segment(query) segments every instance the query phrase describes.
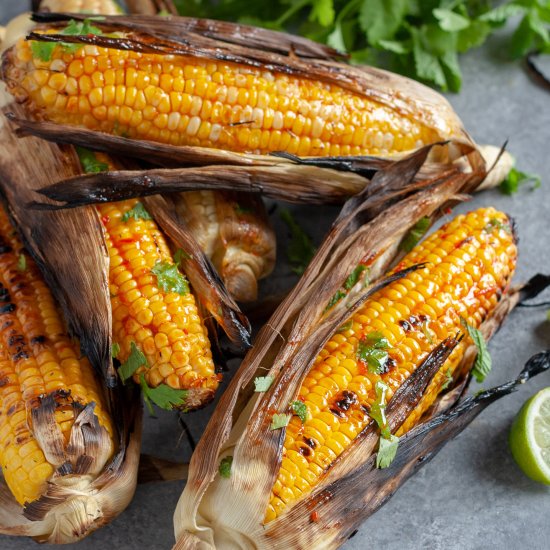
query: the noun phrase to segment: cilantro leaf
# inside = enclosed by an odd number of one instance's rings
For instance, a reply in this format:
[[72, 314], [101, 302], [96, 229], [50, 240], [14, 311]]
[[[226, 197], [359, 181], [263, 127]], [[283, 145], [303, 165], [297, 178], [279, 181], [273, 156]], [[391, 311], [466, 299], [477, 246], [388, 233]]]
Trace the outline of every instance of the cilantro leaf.
[[132, 217], [135, 221], [140, 220], [152, 220], [152, 217], [145, 208], [141, 202], [137, 202], [135, 206], [123, 214], [121, 221], [124, 222], [128, 222]]
[[335, 13], [333, 0], [315, 0], [312, 4], [312, 9], [309, 17], [310, 21], [318, 21], [321, 25], [325, 27], [331, 25], [334, 21], [335, 17]]
[[478, 351], [472, 371], [471, 371], [477, 382], [480, 383], [484, 381], [486, 377], [492, 369], [492, 360], [482, 333], [476, 328], [470, 325], [465, 319], [461, 318], [461, 321], [467, 330], [470, 337], [476, 346]]
[[298, 275], [303, 274], [311, 260], [315, 254], [316, 250], [310, 238], [296, 222], [289, 210], [283, 209], [280, 213], [280, 217], [287, 226], [290, 232], [290, 240], [286, 252], [288, 260], [291, 265], [291, 269]]
[[380, 333], [376, 332], [372, 332], [359, 341], [357, 349], [357, 357], [367, 365], [369, 372], [376, 374], [382, 374], [386, 369], [386, 365], [390, 356], [386, 350], [391, 347], [388, 340]]
[[177, 266], [181, 267], [182, 260], [187, 259], [192, 259], [192, 255], [191, 255], [187, 253], [182, 249], [180, 248], [179, 247], [174, 255], [174, 261]]
[[111, 347], [111, 356], [112, 358], [116, 358], [120, 352], [120, 346], [118, 343], [114, 342]]
[[511, 234], [512, 230], [508, 223], [504, 223], [496, 218], [491, 218], [484, 228], [484, 231], [491, 233], [496, 229], [505, 231], [506, 233]]
[[407, 12], [408, 5], [408, 0], [363, 0], [360, 10], [358, 19], [360, 27], [364, 30], [370, 43], [374, 45], [381, 40], [393, 38], [396, 32], [401, 25]]
[[463, 30], [469, 26], [470, 22], [469, 18], [459, 14], [449, 9], [441, 8], [436, 8], [432, 10], [434, 16], [438, 21], [439, 25], [443, 30], [451, 32]]
[[541, 186], [541, 180], [540, 176], [520, 171], [515, 168], [512, 168], [505, 180], [500, 185], [500, 191], [506, 195], [512, 195], [519, 191], [519, 186], [529, 182], [533, 182], [533, 190]]
[[387, 422], [385, 413], [386, 407], [386, 395], [389, 389], [389, 388], [383, 381], [377, 381], [375, 385], [376, 398], [371, 407], [368, 415], [375, 421], [380, 429], [381, 433], [384, 437], [389, 437], [391, 434]]
[[264, 377], [256, 377], [254, 380], [255, 388], [254, 392], [267, 392], [274, 380], [275, 379], [271, 376], [266, 376]]
[[293, 411], [294, 415], [298, 416], [302, 422], [303, 423], [305, 423], [307, 419], [308, 412], [307, 407], [305, 403], [299, 400], [297, 400], [291, 403], [291, 410]]
[[54, 49], [58, 44], [51, 42], [31, 41], [31, 51], [34, 57], [44, 62], [49, 62], [52, 58]]
[[332, 308], [332, 307], [342, 299], [346, 297], [346, 293], [342, 290], [338, 290], [331, 298], [328, 303], [326, 309], [325, 307], [325, 312]]
[[368, 267], [360, 263], [352, 272], [345, 281], [343, 286], [347, 290], [349, 290], [355, 286], [359, 280], [361, 276], [364, 271], [368, 270]]
[[452, 372], [450, 368], [448, 368], [445, 374], [445, 379], [443, 384], [441, 387], [441, 391], [442, 391], [448, 388], [453, 381], [453, 379]]
[[222, 478], [226, 478], [227, 479], [231, 477], [231, 468], [233, 460], [233, 456], [230, 455], [225, 457], [220, 461], [219, 468], [219, 473]]
[[151, 403], [153, 403], [162, 409], [169, 410], [184, 405], [188, 394], [187, 390], [176, 389], [172, 388], [165, 384], [161, 384], [154, 388], [149, 387], [145, 379], [144, 374], [140, 374], [140, 385], [142, 389], [144, 400], [150, 413], [153, 414]]
[[292, 414], [283, 414], [275, 413], [272, 418], [270, 429], [275, 430], [280, 429], [287, 426], [291, 418]]
[[431, 222], [429, 217], [425, 216], [418, 221], [409, 231], [405, 236], [401, 242], [399, 248], [403, 251], [407, 253], [411, 251], [422, 238], [428, 230], [430, 226]]
[[384, 437], [380, 437], [379, 442], [379, 447], [377, 452], [376, 463], [376, 468], [383, 469], [389, 467], [393, 461], [396, 455], [398, 447], [399, 441], [399, 437], [390, 434], [389, 438]]
[[18, 258], [17, 267], [18, 272], [22, 272], [26, 271], [27, 267], [27, 263], [25, 254], [21, 253]]
[[[124, 382], [133, 376], [134, 373], [142, 366], [149, 368], [149, 365], [146, 357], [141, 350], [137, 347], [135, 343], [131, 341], [130, 353], [127, 359], [118, 369], [118, 373], [122, 381]], [[120, 351], [119, 347], [118, 351]]]
[[83, 147], [77, 146], [75, 148], [79, 158], [79, 160], [85, 173], [97, 173], [101, 172], [108, 171], [109, 166], [105, 163], [98, 161], [94, 152]]
[[348, 321], [340, 326], [337, 331], [339, 333], [345, 332], [351, 328], [353, 324], [353, 320], [351, 319], [348, 320]]
[[156, 275], [159, 288], [160, 288], [166, 292], [174, 292], [181, 295], [186, 295], [190, 291], [188, 282], [184, 275], [179, 272], [176, 265], [165, 261], [158, 261], [151, 270], [152, 273]]

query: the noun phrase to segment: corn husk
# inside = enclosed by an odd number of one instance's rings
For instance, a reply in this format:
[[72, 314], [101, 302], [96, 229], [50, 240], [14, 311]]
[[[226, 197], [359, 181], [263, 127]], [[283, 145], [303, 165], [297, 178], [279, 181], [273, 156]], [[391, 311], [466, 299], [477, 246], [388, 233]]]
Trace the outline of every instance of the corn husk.
[[[426, 421], [401, 439], [397, 457], [389, 469], [376, 470], [374, 449], [379, 436], [375, 428], [367, 428], [332, 466], [313, 491], [286, 508], [278, 518], [264, 525], [263, 520], [283, 448], [285, 430], [269, 430], [272, 412], [284, 409], [292, 400], [320, 349], [337, 328], [349, 318], [371, 293], [389, 282], [383, 274], [399, 257], [397, 246], [404, 235], [422, 215], [436, 219], [444, 208], [472, 187], [467, 175], [458, 172], [425, 188], [415, 186], [414, 177], [429, 152], [424, 150], [378, 173], [362, 194], [348, 201], [302, 278], [258, 335], [254, 347], [247, 355], [216, 409], [191, 460], [187, 485], [180, 499], [174, 518], [177, 549], [335, 548], [344, 542], [362, 522], [389, 498], [401, 483], [448, 440], [456, 435], [485, 407], [548, 365], [529, 367], [517, 380], [471, 399], [460, 400], [468, 380], [466, 375], [475, 357], [473, 350], [465, 354], [462, 367], [463, 376], [457, 379], [453, 389], [437, 401]], [[388, 422], [394, 432], [422, 396], [424, 390], [455, 341], [450, 339], [434, 350], [393, 397], [387, 408]], [[362, 258], [372, 258], [369, 287], [358, 285], [334, 308], [325, 313], [327, 302]], [[496, 330], [521, 295], [515, 291], [505, 295], [493, 314], [480, 328], [487, 338]], [[253, 378], [268, 375], [275, 379], [266, 393], [253, 393]], [[233, 455], [230, 479], [223, 479], [217, 474], [221, 457]]]

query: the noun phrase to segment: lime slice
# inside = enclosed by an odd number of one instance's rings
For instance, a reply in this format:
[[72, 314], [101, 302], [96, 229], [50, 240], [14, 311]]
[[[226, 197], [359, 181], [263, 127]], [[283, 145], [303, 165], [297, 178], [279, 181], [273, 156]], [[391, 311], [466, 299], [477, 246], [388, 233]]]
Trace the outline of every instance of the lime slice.
[[529, 399], [523, 406], [517, 416], [512, 426], [509, 440], [512, 453], [516, 461], [525, 474], [533, 480], [550, 485], [550, 387], [542, 390]]

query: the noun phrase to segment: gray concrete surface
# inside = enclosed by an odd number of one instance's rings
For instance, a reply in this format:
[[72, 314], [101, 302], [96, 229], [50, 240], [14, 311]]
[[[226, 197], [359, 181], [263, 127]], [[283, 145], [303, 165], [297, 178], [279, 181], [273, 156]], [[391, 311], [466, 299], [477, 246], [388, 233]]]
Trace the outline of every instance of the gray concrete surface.
[[[342, 548], [349, 550], [371, 548], [387, 550], [445, 550], [520, 548], [524, 550], [541, 550], [550, 548], [550, 489], [532, 482], [523, 475], [512, 460], [507, 443], [508, 428], [522, 403], [540, 388], [550, 385], [549, 372], [487, 410], [413, 478], [403, 486], [391, 500], [364, 524], [357, 534]], [[464, 85], [462, 93], [448, 97], [477, 142], [500, 144], [509, 138], [509, 149], [518, 159], [519, 168], [542, 175], [543, 187], [533, 192], [526, 186], [514, 197], [505, 197], [497, 191], [484, 192], [456, 210], [464, 211], [483, 205], [493, 205], [508, 212], [516, 219], [520, 237], [520, 257], [516, 281], [524, 280], [536, 272], [550, 273], [550, 93], [533, 84], [519, 65], [506, 60], [503, 45], [504, 31], [480, 50], [463, 57]], [[184, 483], [174, 482], [140, 486], [131, 505], [117, 520], [77, 545], [68, 545], [66, 550], [118, 549], [169, 549], [173, 541], [172, 513]], [[550, 328], [545, 309], [517, 309], [490, 345], [495, 368], [483, 386], [488, 387], [514, 377], [528, 358], [538, 351], [550, 348]], [[173, 414], [165, 413], [157, 419], [146, 418], [143, 451], [179, 460], [189, 459], [190, 450]], [[318, 243], [337, 209], [295, 208], [297, 217]], [[274, 277], [262, 286], [265, 293], [292, 285], [296, 280], [284, 264], [286, 233], [275, 211], [274, 221], [280, 236], [278, 268]], [[0, 550], [24, 550], [34, 548], [35, 544], [28, 540], [0, 536]], [[194, 434], [199, 435], [212, 411], [212, 405], [202, 412], [187, 416], [186, 420]], [[0, 22], [19, 11], [23, 1], [0, 0]]]

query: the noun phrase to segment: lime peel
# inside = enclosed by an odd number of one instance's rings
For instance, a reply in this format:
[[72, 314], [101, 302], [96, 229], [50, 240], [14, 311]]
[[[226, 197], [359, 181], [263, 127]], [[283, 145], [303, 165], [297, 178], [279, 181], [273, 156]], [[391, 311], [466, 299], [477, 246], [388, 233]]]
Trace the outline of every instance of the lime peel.
[[512, 425], [509, 441], [512, 454], [518, 465], [528, 477], [543, 484], [550, 485], [550, 386], [540, 391], [529, 399], [522, 407]]

